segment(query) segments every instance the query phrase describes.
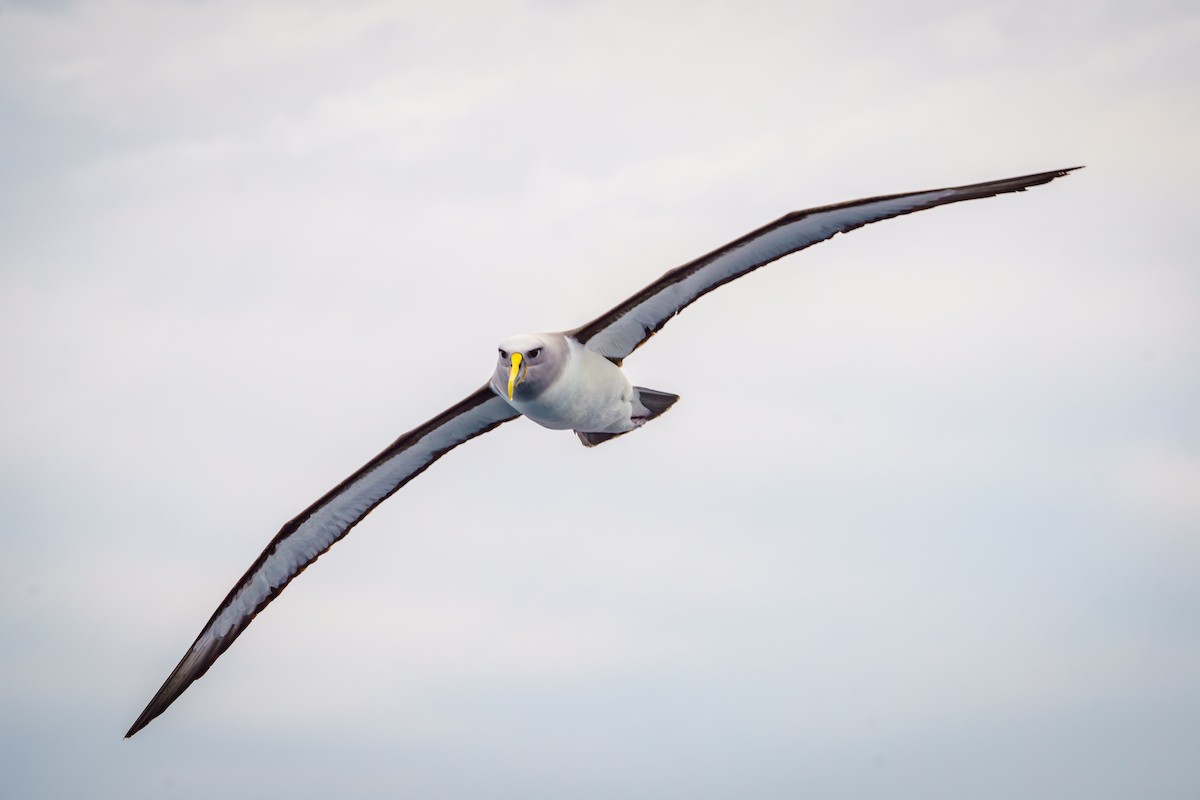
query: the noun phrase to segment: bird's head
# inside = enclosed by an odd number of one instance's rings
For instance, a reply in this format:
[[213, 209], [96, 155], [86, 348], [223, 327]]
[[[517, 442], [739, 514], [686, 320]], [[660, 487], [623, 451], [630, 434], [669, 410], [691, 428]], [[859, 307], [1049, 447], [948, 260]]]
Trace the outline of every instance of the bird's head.
[[567, 349], [566, 338], [559, 334], [521, 334], [509, 338], [500, 345], [496, 369], [490, 384], [496, 392], [509, 400], [521, 398], [526, 399], [537, 397], [561, 371], [566, 361]]

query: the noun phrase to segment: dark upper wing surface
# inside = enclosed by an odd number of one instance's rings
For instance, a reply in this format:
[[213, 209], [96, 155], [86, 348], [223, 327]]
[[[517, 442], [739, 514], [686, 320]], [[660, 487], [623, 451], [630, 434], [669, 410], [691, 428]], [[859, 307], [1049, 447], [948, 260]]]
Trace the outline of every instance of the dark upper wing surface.
[[710, 253], [670, 271], [638, 293], [571, 333], [578, 341], [594, 351], [616, 360], [626, 357], [655, 333], [670, 319], [707, 292], [784, 256], [867, 224], [943, 205], [1019, 191], [1049, 182], [1080, 167], [955, 187], [869, 198], [793, 212]]
[[281, 592], [289, 582], [342, 537], [380, 503], [454, 447], [519, 415], [486, 385], [435, 418], [398, 438], [393, 444], [287, 524], [282, 529], [225, 598], [172, 673], [127, 733], [127, 739], [159, 715], [216, 661], [261, 610]]

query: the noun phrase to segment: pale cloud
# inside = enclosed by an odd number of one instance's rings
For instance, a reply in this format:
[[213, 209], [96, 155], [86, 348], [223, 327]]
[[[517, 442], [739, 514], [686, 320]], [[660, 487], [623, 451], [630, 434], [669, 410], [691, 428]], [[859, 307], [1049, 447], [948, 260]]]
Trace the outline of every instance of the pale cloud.
[[1158, 442], [1141, 446], [1116, 464], [1112, 479], [1117, 493], [1138, 512], [1145, 514], [1156, 523], [1147, 530], [1166, 533], [1191, 547], [1200, 547], [1200, 452], [1186, 448], [1183, 442]]

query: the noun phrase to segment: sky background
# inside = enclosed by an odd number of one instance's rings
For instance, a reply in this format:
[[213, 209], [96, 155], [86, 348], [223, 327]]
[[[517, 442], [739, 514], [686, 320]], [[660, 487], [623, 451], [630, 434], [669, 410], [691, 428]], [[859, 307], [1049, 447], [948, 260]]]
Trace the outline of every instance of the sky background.
[[[1195, 214], [1200, 205], [1200, 10], [1194, 2], [489, 3], [0, 1], [0, 788], [12, 798], [410, 797], [427, 798], [1196, 798], [1200, 783], [1200, 281]], [[843, 235], [704, 297], [625, 364], [634, 383], [682, 395], [672, 412], [631, 437], [588, 451], [571, 435], [516, 421], [454, 452], [385, 504], [292, 585], [165, 715], [128, 742], [121, 737], [234, 582], [284, 522], [397, 437], [483, 384], [508, 334], [578, 326], [661, 274], [791, 210], [866, 196], [981, 181], [1080, 164], [1088, 169], [1030, 192], [930, 211]]]

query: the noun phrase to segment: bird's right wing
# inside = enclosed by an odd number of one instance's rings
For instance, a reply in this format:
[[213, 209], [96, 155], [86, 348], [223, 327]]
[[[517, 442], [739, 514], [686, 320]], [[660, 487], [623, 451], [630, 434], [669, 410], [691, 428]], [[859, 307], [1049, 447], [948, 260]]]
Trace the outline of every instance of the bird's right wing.
[[520, 415], [486, 385], [461, 402], [426, 423], [400, 437], [394, 443], [295, 518], [286, 524], [225, 598], [172, 673], [125, 736], [130, 737], [159, 715], [216, 661], [261, 610], [281, 592], [289, 582], [341, 538], [379, 504], [454, 447]]
[[618, 362], [631, 353], [677, 314], [700, 297], [724, 284], [789, 254], [870, 223], [942, 205], [1020, 191], [1049, 182], [1080, 167], [954, 187], [869, 198], [793, 212], [710, 253], [670, 271], [644, 289], [585, 325], [571, 332], [572, 337], [588, 348]]

